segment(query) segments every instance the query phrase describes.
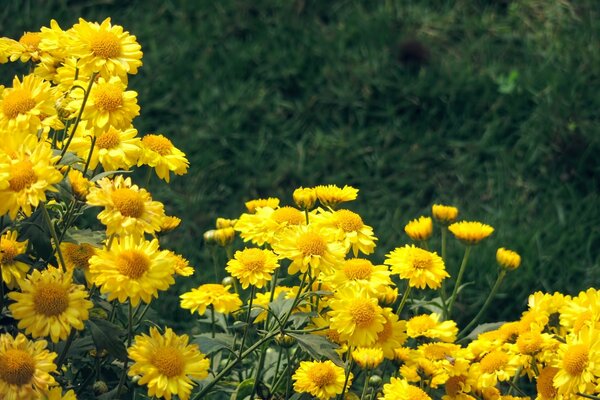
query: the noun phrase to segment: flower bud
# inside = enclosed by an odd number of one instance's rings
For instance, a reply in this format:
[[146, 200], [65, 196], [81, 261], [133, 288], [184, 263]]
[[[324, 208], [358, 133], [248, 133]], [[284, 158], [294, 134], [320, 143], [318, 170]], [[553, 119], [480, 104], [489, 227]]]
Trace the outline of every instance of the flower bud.
[[444, 225], [447, 225], [455, 221], [457, 218], [459, 210], [455, 207], [438, 204], [434, 204], [432, 207], [432, 213], [434, 218], [440, 223]]
[[419, 241], [423, 241], [428, 239], [431, 237], [433, 229], [432, 218], [422, 216], [419, 218], [411, 221], [406, 225], [404, 229], [407, 234], [412, 240]]
[[496, 255], [496, 259], [499, 265], [503, 268], [509, 270], [514, 270], [519, 267], [521, 262], [521, 258], [519, 254], [511, 250], [503, 248], [498, 248]]
[[316, 202], [317, 198], [316, 190], [313, 188], [306, 188], [300, 187], [293, 192], [293, 197], [294, 201], [299, 208], [305, 210], [309, 210], [313, 208]]

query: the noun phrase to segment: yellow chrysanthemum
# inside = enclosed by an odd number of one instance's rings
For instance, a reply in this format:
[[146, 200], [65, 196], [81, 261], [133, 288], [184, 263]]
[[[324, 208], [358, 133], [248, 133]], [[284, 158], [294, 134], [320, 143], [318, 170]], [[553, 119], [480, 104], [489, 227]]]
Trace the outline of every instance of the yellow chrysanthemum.
[[372, 369], [376, 367], [383, 362], [384, 357], [383, 352], [381, 348], [373, 347], [358, 347], [352, 350], [351, 356], [357, 365], [364, 369]]
[[376, 340], [373, 345], [382, 349], [383, 355], [386, 359], [394, 360], [396, 356], [395, 349], [400, 348], [405, 343], [407, 338], [406, 331], [406, 321], [402, 320], [399, 320], [398, 315], [395, 314], [391, 308], [383, 308], [382, 311], [385, 321], [383, 325], [383, 329], [379, 332], [378, 332]]
[[[104, 171], [128, 170], [136, 164], [141, 153], [141, 141], [137, 134], [137, 130], [131, 127], [121, 130], [111, 127], [95, 135], [95, 141], [92, 149], [92, 133], [79, 128], [68, 149], [74, 152], [85, 161], [89, 157], [89, 169], [94, 170], [100, 162]], [[90, 157], [89, 155], [90, 151], [92, 152]]]
[[224, 228], [213, 230], [215, 229], [204, 232], [203, 237], [206, 242], [212, 244], [217, 244], [222, 247], [225, 247], [232, 243], [235, 238], [235, 234], [236, 232], [233, 227]]
[[25, 134], [37, 134], [37, 131], [45, 126], [44, 120], [49, 116], [56, 115], [57, 112], [55, 107], [56, 95], [49, 82], [46, 81], [39, 77], [32, 74], [24, 77], [22, 83], [17, 76], [14, 78], [12, 88], [7, 88], [2, 91], [0, 102], [0, 132], [5, 131], [23, 138]]
[[369, 296], [366, 290], [357, 290], [350, 288], [344, 288], [335, 293], [334, 298], [330, 300], [329, 305], [331, 309], [328, 313], [330, 324], [330, 328], [339, 331], [341, 340], [347, 340], [350, 346], [371, 346], [376, 342], [379, 333], [383, 331], [386, 320], [383, 313], [383, 309], [378, 305], [377, 299]]
[[51, 389], [50, 390], [43, 399], [44, 400], [77, 400], [76, 394], [75, 393], [72, 389], [63, 394], [62, 389], [61, 387], [55, 387]]
[[582, 330], [576, 335], [568, 335], [566, 338], [566, 343], [560, 344], [556, 360], [553, 366], [559, 369], [554, 377], [553, 382], [554, 386], [558, 389], [558, 393], [566, 397], [579, 393], [590, 394], [597, 394], [596, 388], [598, 383], [596, 377], [600, 376], [600, 337], [596, 328], [587, 328]]
[[277, 198], [268, 197], [270, 198], [263, 198], [255, 199], [245, 202], [245, 205], [249, 213], [254, 213], [258, 208], [265, 207], [269, 207], [274, 209], [279, 206], [280, 200]]
[[376, 296], [383, 291], [385, 287], [393, 285], [390, 276], [390, 272], [387, 266], [383, 265], [373, 265], [369, 260], [360, 258], [346, 259], [334, 269], [333, 273], [322, 277], [323, 282], [329, 283], [336, 288], [341, 288], [349, 286], [354, 287], [360, 287], [367, 288], [371, 295]]
[[319, 213], [315, 218], [315, 223], [329, 229], [334, 229], [333, 235], [339, 240], [343, 242], [345, 247], [352, 250], [354, 257], [358, 256], [359, 251], [365, 254], [370, 254], [374, 252], [376, 238], [373, 231], [372, 227], [365, 225], [360, 215], [349, 210], [342, 209], [332, 212], [325, 211], [318, 209]]
[[240, 232], [240, 237], [246, 242], [250, 241], [258, 246], [261, 246], [266, 243], [272, 244], [275, 236], [289, 226], [305, 224], [306, 220], [305, 215], [299, 210], [291, 206], [287, 206], [276, 208], [266, 206], [264, 207], [259, 207], [252, 213], [243, 213], [234, 225], [234, 229]]
[[470, 245], [478, 243], [489, 236], [494, 232], [494, 228], [488, 225], [479, 222], [465, 221], [461, 221], [449, 225], [448, 228], [456, 238], [465, 243]]
[[14, 62], [18, 60], [24, 63], [29, 61], [36, 62], [40, 61], [41, 54], [39, 46], [41, 41], [41, 37], [40, 32], [25, 32], [19, 39], [18, 41], [12, 41], [10, 48], [8, 49], [10, 61]]
[[[271, 294], [268, 290], [266, 293], [257, 293], [253, 301], [253, 309], [259, 309], [263, 310], [258, 314], [254, 320], [254, 324], [265, 320], [267, 315], [267, 311], [269, 307], [269, 303], [271, 302]], [[273, 301], [277, 300], [281, 296], [286, 299], [295, 299], [299, 288], [298, 286], [291, 287], [279, 285], [277, 285], [274, 290], [273, 297]], [[309, 311], [309, 307], [300, 305], [294, 308], [293, 312], [305, 311]]]
[[94, 185], [94, 184], [84, 177], [81, 171], [74, 169], [70, 169], [67, 176], [70, 183], [73, 195], [80, 201], [84, 201], [90, 190]]
[[317, 198], [317, 194], [315, 188], [305, 188], [302, 187], [295, 189], [293, 193], [293, 197], [294, 201], [299, 208], [305, 210], [309, 210], [313, 208], [316, 202]]
[[169, 232], [177, 228], [181, 223], [181, 219], [175, 216], [166, 216], [162, 218], [160, 233], [164, 233]]
[[314, 188], [316, 192], [319, 202], [326, 207], [335, 208], [339, 203], [351, 201], [357, 199], [358, 189], [345, 185], [342, 189], [335, 185], [319, 185]]
[[513, 270], [519, 267], [521, 262], [521, 258], [519, 254], [514, 251], [503, 248], [498, 248], [496, 254], [496, 259], [498, 263], [501, 267], [509, 270]]
[[480, 362], [472, 364], [470, 375], [476, 377], [477, 377], [477, 386], [481, 388], [488, 387], [493, 387], [500, 381], [506, 381], [512, 378], [517, 372], [518, 366], [515, 358], [511, 357], [508, 353], [502, 350], [492, 350], [481, 358]]
[[271, 279], [271, 275], [279, 266], [277, 256], [270, 250], [255, 248], [247, 248], [241, 251], [236, 251], [233, 259], [229, 260], [226, 269], [231, 275], [239, 280], [243, 289], [246, 289], [250, 284], [260, 289]]
[[37, 399], [47, 393], [49, 386], [56, 384], [55, 380], [50, 374], [56, 372], [56, 366], [53, 362], [57, 354], [46, 350], [47, 344], [46, 340], [30, 341], [24, 334], [20, 333], [14, 338], [9, 334], [0, 334], [0, 394], [3, 400], [32, 400]]
[[170, 400], [173, 395], [182, 400], [188, 400], [194, 383], [192, 379], [203, 379], [208, 376], [208, 370], [211, 362], [199, 350], [197, 345], [189, 343], [189, 339], [187, 335], [178, 336], [168, 327], [162, 336], [156, 327], [151, 327], [149, 336], [145, 334], [135, 336], [135, 342], [128, 350], [129, 357], [134, 361], [127, 374], [131, 376], [140, 375], [141, 377], [137, 383], [148, 386], [148, 395]]
[[303, 273], [307, 271], [310, 266], [314, 275], [317, 276], [320, 271], [327, 273], [331, 272], [335, 266], [341, 263], [345, 256], [345, 250], [343, 245], [339, 242], [332, 241], [330, 237], [325, 236], [321, 231], [310, 226], [302, 225], [297, 225], [289, 228], [284, 234], [280, 235], [272, 245], [274, 252], [283, 258], [286, 258], [292, 261], [288, 269], [288, 274], [294, 274], [299, 271]]
[[101, 24], [86, 21], [80, 17], [79, 22], [72, 27], [74, 42], [70, 53], [78, 59], [78, 68], [86, 73], [99, 72], [104, 78], [115, 75], [122, 76], [129, 74], [136, 74], [138, 69], [142, 64], [141, 59], [143, 54], [135, 36], [131, 35], [120, 26], [111, 24], [111, 18], [106, 18]]
[[456, 207], [438, 204], [434, 204], [432, 207], [432, 214], [435, 219], [442, 224], [445, 225], [449, 224], [455, 221], [458, 215], [459, 211]]
[[446, 382], [444, 387], [445, 391], [445, 395], [442, 396], [442, 400], [475, 400], [475, 397], [465, 393], [470, 391], [470, 385], [467, 384], [467, 377], [462, 375], [455, 376], [451, 376]]
[[221, 229], [225, 228], [234, 227], [238, 221], [237, 219], [229, 219], [220, 217], [216, 219], [215, 226], [217, 229]]
[[132, 306], [137, 306], [140, 300], [149, 304], [153, 297], [158, 297], [158, 291], [167, 289], [174, 281], [173, 275], [174, 269], [168, 251], [160, 251], [158, 240], [154, 239], [152, 241], [140, 240], [130, 236], [114, 240], [110, 248], [101, 250], [89, 260], [91, 273], [95, 284], [100, 287], [101, 292], [108, 295], [108, 300], [118, 299], [123, 304], [128, 298]]
[[[316, 361], [302, 361], [292, 377], [294, 384], [294, 390], [298, 393], [307, 393], [321, 400], [329, 399], [342, 393], [344, 387], [345, 377], [345, 372], [343, 368], [336, 366], [330, 359], [322, 362]], [[348, 381], [347, 387], [350, 387], [352, 379], [352, 374], [350, 374]]]
[[559, 318], [561, 326], [567, 328], [572, 333], [578, 334], [584, 328], [597, 326], [597, 322], [600, 321], [600, 290], [593, 288], [588, 288], [587, 290], [579, 292], [577, 296], [569, 297], [564, 300], [559, 310], [560, 314]]
[[52, 19], [50, 22], [50, 27], [42, 27], [39, 34], [40, 38], [39, 49], [48, 54], [57, 61], [62, 60], [68, 55], [72, 47], [72, 31], [64, 31], [60, 26], [56, 20]]
[[142, 150], [137, 165], [147, 165], [155, 169], [156, 173], [159, 178], [163, 179], [168, 183], [170, 180], [170, 172], [174, 172], [177, 175], [182, 175], [186, 173], [189, 166], [189, 162], [183, 152], [174, 146], [170, 140], [162, 135], [158, 134], [147, 134], [141, 138], [141, 146]]
[[403, 247], [397, 248], [387, 254], [386, 259], [384, 263], [391, 266], [391, 274], [397, 274], [403, 279], [408, 279], [409, 286], [422, 289], [428, 287], [432, 289], [440, 288], [442, 280], [450, 276], [446, 271], [443, 259], [437, 255], [437, 253], [424, 250], [413, 245], [406, 245]]
[[413, 317], [406, 322], [407, 335], [412, 338], [427, 337], [425, 338], [437, 339], [444, 342], [454, 342], [458, 333], [458, 329], [455, 322], [451, 320], [439, 322], [439, 314], [433, 313], [428, 315], [426, 314]]
[[207, 307], [212, 306], [218, 312], [225, 314], [229, 314], [238, 310], [243, 304], [237, 293], [232, 293], [229, 291], [230, 287], [219, 284], [203, 284], [198, 287], [180, 295], [181, 303], [181, 307], [185, 309], [189, 309], [191, 313], [196, 312], [200, 315], [204, 314]]
[[145, 189], [141, 189], [136, 185], [132, 184], [131, 179], [119, 175], [112, 180], [106, 177], [97, 182], [99, 186], [91, 189], [86, 201], [89, 205], [106, 207], [98, 214], [98, 218], [107, 228], [107, 235], [115, 234], [141, 236], [145, 233], [152, 234], [160, 230], [163, 218], [165, 217], [163, 204], [152, 200], [151, 196]]
[[2, 275], [2, 280], [10, 289], [17, 287], [25, 277], [30, 268], [29, 265], [16, 259], [17, 256], [25, 254], [27, 247], [28, 241], [18, 242], [17, 237], [18, 235], [16, 231], [8, 231], [0, 237], [0, 267]]
[[411, 385], [404, 379], [392, 377], [389, 383], [385, 384], [383, 388], [383, 395], [378, 398], [380, 400], [431, 400], [431, 397], [421, 389], [419, 387]]
[[11, 292], [7, 295], [14, 301], [9, 307], [14, 318], [19, 321], [18, 327], [35, 338], [50, 336], [53, 343], [66, 339], [72, 329], [82, 330], [84, 326], [83, 322], [88, 319], [88, 311], [94, 305], [88, 299], [88, 293], [82, 285], [72, 284], [72, 273], [65, 273], [61, 268], [49, 267], [43, 271], [35, 270], [21, 283], [21, 292]]
[[559, 369], [555, 367], [548, 366], [539, 371], [539, 374], [536, 380], [536, 384], [537, 394], [536, 400], [549, 400], [556, 399], [558, 394], [558, 390], [553, 384], [553, 380]]
[[81, 270], [84, 272], [86, 281], [88, 284], [92, 284], [92, 278], [89, 269], [89, 261], [91, 257], [97, 254], [98, 248], [88, 243], [79, 243], [63, 242], [59, 245], [66, 265], [67, 270], [71, 271], [75, 269]]
[[56, 192], [58, 190], [53, 186], [62, 180], [62, 174], [54, 166], [58, 159], [53, 153], [50, 144], [37, 140], [33, 135], [29, 135], [17, 149], [10, 154], [10, 160], [0, 154], [2, 166], [0, 166], [0, 175], [8, 169], [8, 188], [1, 187], [0, 194], [0, 216], [8, 212], [11, 219], [14, 219], [20, 210], [27, 216], [31, 215], [33, 208], [38, 206], [42, 202], [46, 200], [46, 191]]
[[194, 271], [193, 267], [189, 265], [189, 261], [182, 256], [173, 252], [174, 251], [168, 250], [166, 251], [171, 259], [170, 261], [173, 266], [174, 271], [177, 275], [184, 276], [189, 276], [193, 275]]
[[433, 230], [432, 218], [422, 216], [417, 219], [411, 221], [406, 225], [404, 229], [406, 233], [412, 240], [419, 241], [424, 241], [430, 238]]

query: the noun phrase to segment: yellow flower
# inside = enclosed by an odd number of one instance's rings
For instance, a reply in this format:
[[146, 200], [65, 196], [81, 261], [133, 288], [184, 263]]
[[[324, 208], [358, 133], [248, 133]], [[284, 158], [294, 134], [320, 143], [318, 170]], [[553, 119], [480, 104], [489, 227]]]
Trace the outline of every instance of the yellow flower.
[[378, 398], [380, 400], [431, 400], [430, 396], [421, 389], [419, 387], [411, 385], [404, 379], [392, 377], [389, 383], [384, 385], [383, 390], [383, 395]]
[[1, 160], [0, 171], [8, 168], [8, 187], [0, 189], [0, 215], [8, 214], [13, 221], [20, 210], [27, 216], [31, 215], [33, 207], [37, 207], [40, 202], [46, 201], [46, 191], [56, 192], [58, 190], [53, 186], [62, 180], [62, 174], [54, 167], [54, 163], [58, 160], [58, 156], [54, 156], [50, 144], [38, 140], [30, 134], [18, 148], [14, 150], [10, 156], [10, 160]]
[[238, 221], [237, 219], [228, 219], [220, 217], [216, 219], [215, 225], [217, 229], [220, 229], [234, 227]]
[[353, 359], [357, 365], [364, 369], [372, 369], [376, 367], [384, 361], [383, 352], [381, 348], [373, 347], [358, 347], [353, 350], [351, 354]]
[[135, 36], [131, 35], [120, 26], [111, 24], [110, 18], [106, 18], [101, 24], [89, 22], [81, 18], [78, 23], [74, 25], [72, 29], [74, 42], [70, 53], [78, 59], [78, 68], [85, 73], [99, 72], [105, 78], [113, 75], [124, 76], [128, 74], [136, 74], [138, 69], [142, 64], [141, 59], [143, 54]]
[[596, 322], [600, 320], [600, 291], [594, 288], [589, 288], [585, 291], [582, 291], [576, 296], [566, 299], [559, 310], [560, 314], [560, 326], [570, 329], [572, 333], [578, 334], [580, 330], [586, 327], [592, 327], [596, 326]]
[[84, 177], [81, 171], [74, 169], [70, 169], [67, 176], [70, 183], [73, 195], [79, 200], [84, 201], [89, 191], [94, 185], [94, 184]]
[[164, 233], [169, 232], [177, 228], [181, 223], [181, 219], [175, 216], [166, 216], [162, 218], [160, 233]]
[[[253, 301], [253, 309], [259, 309], [263, 310], [256, 317], [253, 322], [257, 323], [265, 320], [267, 315], [267, 311], [271, 302], [277, 300], [281, 296], [286, 299], [295, 299], [299, 288], [298, 286], [291, 287], [278, 285], [275, 288], [273, 296], [273, 300], [271, 300], [271, 293], [268, 291], [264, 293], [257, 293]], [[310, 311], [308, 306], [298, 306], [292, 311], [295, 312], [301, 311], [306, 312]]]
[[210, 361], [199, 350], [196, 344], [189, 344], [189, 339], [187, 335], [178, 336], [168, 327], [162, 336], [156, 327], [151, 327], [149, 336], [145, 334], [135, 336], [135, 342], [128, 350], [129, 356], [134, 362], [128, 372], [129, 376], [141, 375], [138, 385], [148, 385], [148, 396], [163, 397], [170, 400], [172, 395], [176, 395], [180, 400], [188, 400], [194, 383], [191, 378], [199, 380], [207, 377]]
[[357, 290], [350, 288], [344, 288], [335, 293], [334, 298], [328, 303], [331, 309], [328, 313], [330, 324], [330, 328], [339, 331], [341, 340], [347, 340], [350, 346], [371, 346], [376, 342], [379, 333], [383, 331], [386, 323], [382, 308], [377, 304], [377, 299], [369, 296], [365, 289]]
[[519, 254], [514, 251], [508, 250], [504, 248], [499, 248], [496, 253], [496, 259], [498, 263], [501, 267], [509, 270], [513, 270], [519, 267], [521, 262], [521, 258]]
[[29, 265], [16, 259], [17, 256], [25, 254], [27, 247], [28, 241], [19, 242], [17, 239], [17, 231], [8, 231], [0, 237], [0, 267], [2, 275], [2, 279], [10, 289], [14, 288], [20, 285], [20, 283], [25, 277], [30, 268]]
[[225, 314], [229, 314], [238, 310], [243, 304], [237, 293], [232, 293], [229, 291], [230, 287], [219, 284], [203, 284], [197, 288], [180, 295], [181, 303], [181, 307], [185, 309], [190, 309], [191, 313], [196, 312], [200, 315], [204, 314], [208, 306], [213, 306], [216, 311]]
[[82, 285], [77, 285], [72, 282], [72, 273], [65, 273], [61, 268], [49, 267], [43, 271], [35, 270], [21, 283], [21, 293], [12, 291], [8, 295], [14, 302], [9, 307], [14, 318], [19, 320], [18, 327], [35, 338], [50, 336], [52, 341], [56, 343], [60, 340], [65, 340], [70, 333], [72, 328], [79, 330], [84, 328], [83, 322], [89, 318], [88, 311], [94, 305], [88, 299], [88, 293]]
[[56, 372], [56, 366], [53, 361], [56, 357], [57, 353], [49, 352], [46, 348], [47, 344], [46, 340], [29, 341], [25, 335], [20, 333], [14, 338], [9, 334], [0, 334], [0, 392], [5, 400], [19, 400], [38, 399], [47, 392], [49, 387], [55, 384], [55, 380], [50, 374]]
[[422, 216], [417, 219], [411, 221], [406, 225], [404, 229], [407, 234], [412, 240], [419, 241], [424, 241], [430, 238], [432, 234], [433, 229], [432, 218]]
[[442, 280], [449, 276], [445, 269], [444, 261], [434, 252], [430, 252], [414, 246], [415, 245], [406, 245], [403, 247], [397, 248], [388, 254], [384, 263], [391, 266], [391, 274], [397, 274], [403, 279], [408, 279], [409, 286], [422, 289], [428, 287], [432, 289], [440, 288]]
[[98, 218], [107, 228], [107, 235], [115, 234], [122, 235], [132, 235], [140, 237], [145, 233], [152, 234], [160, 230], [163, 218], [165, 217], [163, 204], [153, 200], [148, 192], [144, 189], [140, 189], [137, 185], [133, 185], [130, 178], [125, 178], [121, 174], [112, 180], [106, 177], [97, 182], [99, 186], [91, 189], [86, 201], [89, 205], [106, 207], [98, 214]]
[[515, 358], [511, 357], [508, 353], [502, 350], [492, 350], [481, 358], [480, 362], [472, 364], [470, 375], [477, 377], [477, 387], [493, 387], [500, 381], [506, 381], [512, 378], [517, 372], [518, 367]]
[[50, 390], [44, 398], [44, 400], [77, 400], [74, 390], [70, 390], [63, 394], [62, 392], [62, 388], [60, 387], [55, 387], [51, 389]]
[[294, 201], [299, 208], [305, 210], [309, 210], [313, 208], [316, 202], [317, 198], [317, 194], [315, 188], [305, 188], [301, 187], [296, 189], [293, 193], [293, 197]]
[[37, 131], [44, 128], [48, 121], [44, 122], [45, 118], [57, 114], [55, 106], [56, 97], [55, 92], [51, 87], [50, 83], [37, 76], [32, 74], [24, 77], [22, 83], [17, 76], [13, 81], [13, 87], [4, 89], [1, 94], [0, 105], [0, 132], [5, 131], [22, 138], [27, 134], [37, 134]]
[[456, 238], [465, 243], [470, 245], [478, 243], [492, 234], [494, 230], [494, 228], [488, 225], [478, 222], [462, 221], [451, 224], [448, 228]]
[[224, 247], [232, 243], [235, 238], [235, 231], [233, 227], [223, 228], [219, 229], [206, 231], [203, 235], [204, 240], [208, 243], [215, 243], [223, 247]]
[[40, 32], [25, 32], [19, 39], [18, 41], [11, 40], [11, 45], [8, 51], [10, 57], [10, 61], [14, 62], [18, 60], [24, 63], [30, 60], [36, 62], [40, 61], [41, 54], [39, 46], [40, 45], [41, 37]]
[[536, 384], [537, 394], [536, 400], [549, 400], [556, 399], [558, 394], [558, 390], [553, 384], [553, 380], [559, 370], [559, 369], [555, 367], [547, 366], [540, 371], [538, 376], [536, 380]]
[[170, 250], [166, 250], [168, 254], [171, 259], [171, 263], [174, 267], [174, 271], [177, 275], [184, 276], [191, 276], [194, 272], [194, 268], [189, 265], [189, 261], [182, 256], [177, 254]]
[[335, 185], [319, 185], [314, 188], [316, 192], [319, 202], [326, 207], [330, 207], [335, 208], [339, 203], [351, 201], [357, 199], [358, 190], [350, 186], [345, 185], [342, 189]]
[[445, 225], [449, 224], [455, 221], [458, 215], [459, 210], [456, 207], [438, 204], [434, 204], [432, 207], [432, 214], [435, 219], [442, 224]]
[[182, 175], [186, 173], [189, 166], [189, 162], [183, 152], [174, 146], [170, 140], [162, 135], [158, 134], [146, 134], [141, 141], [142, 152], [137, 163], [138, 166], [147, 165], [154, 168], [158, 177], [165, 180], [168, 184], [170, 180], [170, 173], [171, 171], [178, 175]]
[[258, 246], [262, 246], [265, 242], [271, 244], [277, 234], [289, 226], [292, 226], [305, 224], [306, 220], [305, 215], [299, 210], [290, 206], [275, 208], [268, 206], [256, 208], [253, 213], [243, 213], [234, 225], [235, 230], [240, 232], [240, 236], [245, 242], [249, 241]]
[[[345, 378], [345, 372], [343, 368], [336, 366], [330, 359], [322, 362], [316, 361], [302, 361], [292, 376], [294, 383], [294, 390], [298, 393], [307, 393], [321, 400], [326, 400], [341, 394], [344, 386]], [[352, 379], [351, 373], [346, 387], [350, 387]]]
[[342, 262], [345, 256], [345, 249], [341, 243], [332, 241], [319, 230], [310, 226], [303, 225], [291, 226], [283, 235], [282, 233], [272, 245], [274, 252], [283, 258], [293, 261], [288, 268], [288, 274], [294, 274], [299, 271], [303, 273], [307, 271], [310, 265], [313, 275], [317, 276], [320, 271], [327, 273], [331, 272], [335, 266]]
[[266, 282], [271, 281], [271, 275], [279, 266], [277, 256], [270, 250], [255, 248], [247, 248], [241, 251], [236, 251], [233, 259], [229, 260], [226, 269], [231, 275], [239, 280], [243, 289], [246, 289], [250, 284], [258, 288], [262, 288]]
[[425, 338], [437, 339], [444, 342], [454, 342], [458, 333], [458, 329], [455, 322], [451, 320], [439, 322], [439, 314], [433, 313], [429, 315], [425, 314], [416, 316], [407, 321], [407, 335], [412, 338], [427, 337]]
[[128, 298], [132, 306], [137, 306], [140, 300], [149, 304], [153, 297], [158, 297], [158, 291], [167, 289], [174, 281], [173, 275], [174, 271], [172, 260], [167, 251], [160, 251], [158, 240], [154, 239], [151, 241], [139, 240], [131, 236], [115, 239], [109, 249], [98, 250], [97, 255], [90, 257], [90, 272], [96, 285], [100, 287], [100, 291], [104, 294], [108, 293], [108, 300], [118, 299], [123, 304]]
[[88, 284], [92, 284], [92, 278], [89, 269], [89, 261], [92, 256], [96, 255], [98, 248], [88, 243], [78, 243], [63, 242], [59, 245], [66, 265], [67, 270], [71, 271], [74, 269], [79, 269], [84, 272], [86, 281]]
[[337, 288], [341, 288], [349, 286], [354, 287], [362, 287], [366, 288], [372, 296], [376, 296], [386, 289], [383, 288], [393, 284], [390, 277], [390, 272], [387, 266], [383, 265], [373, 265], [369, 260], [360, 258], [354, 258], [345, 260], [335, 268], [333, 273], [323, 277], [323, 281], [331, 284]]
[[406, 321], [400, 320], [391, 308], [383, 308], [382, 311], [385, 321], [383, 325], [383, 329], [379, 332], [378, 331], [376, 342], [372, 345], [382, 349], [383, 355], [386, 359], [394, 360], [396, 356], [395, 349], [400, 348], [405, 343], [407, 338], [406, 331]]
[[324, 211], [319, 209], [319, 214], [314, 217], [315, 223], [328, 229], [332, 229], [335, 231], [332, 234], [339, 240], [343, 242], [346, 248], [351, 248], [354, 256], [356, 257], [359, 251], [365, 254], [370, 254], [374, 252], [376, 238], [373, 231], [372, 227], [365, 225], [360, 215], [349, 210], [342, 209], [332, 212]]
[[254, 213], [258, 208], [263, 207], [277, 208], [279, 206], [280, 200], [277, 198], [268, 197], [270, 198], [264, 198], [254, 199], [246, 202], [245, 205], [249, 213]]
[[583, 329], [577, 335], [573, 334], [566, 337], [566, 343], [560, 344], [556, 360], [552, 366], [559, 368], [553, 380], [554, 386], [558, 389], [558, 393], [566, 397], [574, 395], [578, 392], [588, 394], [596, 394], [597, 378], [600, 374], [600, 338], [595, 327]]

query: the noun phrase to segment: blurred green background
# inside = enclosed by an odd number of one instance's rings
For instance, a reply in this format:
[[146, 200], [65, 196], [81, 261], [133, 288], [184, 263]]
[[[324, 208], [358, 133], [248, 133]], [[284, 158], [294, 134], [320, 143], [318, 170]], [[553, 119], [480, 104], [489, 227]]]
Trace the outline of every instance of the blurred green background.
[[[210, 255], [202, 239], [203, 232], [213, 227], [216, 216], [235, 218], [243, 211], [243, 202], [256, 197], [276, 196], [289, 204], [294, 187], [332, 183], [360, 188], [359, 199], [350, 205], [373, 227], [380, 240], [374, 259], [380, 263], [388, 251], [409, 241], [402, 229], [408, 221], [428, 212], [435, 201], [459, 206], [462, 218], [490, 223], [497, 232], [473, 252], [466, 279], [476, 283], [466, 289], [458, 304], [466, 318], [480, 307], [495, 276], [495, 249], [501, 245], [519, 251], [524, 265], [507, 279], [485, 320], [515, 319], [524, 308], [528, 294], [536, 290], [574, 292], [599, 283], [600, 213], [599, 201], [600, 11], [597, 0], [320, 1], [316, 0], [209, 1], [25, 0], [5, 2], [0, 14], [0, 34], [18, 39], [24, 31], [34, 31], [56, 19], [65, 30], [82, 18], [99, 21], [108, 16], [137, 37], [144, 51], [143, 68], [130, 81], [129, 88], [138, 91], [142, 114], [133, 122], [140, 133], [159, 132], [169, 136], [191, 161], [189, 173], [167, 185], [155, 179], [151, 187], [152, 195], [166, 204], [169, 213], [183, 218], [182, 226], [161, 243], [187, 256], [199, 273], [171, 289], [172, 296], [162, 296], [156, 307], [170, 318], [179, 315], [177, 294], [213, 278]], [[460, 245], [452, 243], [450, 272], [455, 272], [463, 252]], [[9, 84], [13, 73], [3, 65], [2, 84]]]

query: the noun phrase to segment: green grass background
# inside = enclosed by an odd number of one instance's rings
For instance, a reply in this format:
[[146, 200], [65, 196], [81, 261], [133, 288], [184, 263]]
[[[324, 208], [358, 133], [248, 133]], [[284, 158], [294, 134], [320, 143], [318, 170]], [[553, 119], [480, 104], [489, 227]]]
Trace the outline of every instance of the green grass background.
[[[474, 251], [466, 278], [476, 283], [464, 290], [457, 319], [477, 311], [495, 277], [495, 248], [503, 246], [517, 250], [523, 257], [523, 266], [508, 277], [485, 320], [517, 318], [532, 290], [559, 291], [571, 294], [598, 283], [600, 276], [599, 138], [600, 80], [600, 8], [596, 0], [320, 1], [316, 0], [204, 1], [179, 0], [111, 1], [28, 0], [7, 2], [0, 12], [0, 34], [15, 38], [48, 25], [52, 17], [66, 29], [80, 18], [100, 21], [107, 16], [137, 37], [144, 51], [144, 67], [130, 81], [130, 88], [138, 91], [142, 114], [133, 122], [141, 133], [159, 132], [169, 136], [191, 161], [189, 173], [167, 185], [154, 181], [151, 187], [154, 197], [166, 203], [169, 213], [183, 218], [182, 226], [163, 240], [163, 245], [184, 254], [198, 269], [196, 276], [171, 289], [155, 306], [167, 316], [177, 315], [178, 293], [212, 278], [212, 264], [201, 234], [212, 227], [217, 216], [235, 218], [243, 209], [243, 202], [259, 196], [277, 196], [289, 204], [294, 187], [328, 183], [359, 187], [359, 199], [348, 206], [360, 213], [380, 238], [375, 260], [381, 262], [388, 251], [407, 242], [402, 228], [408, 221], [428, 212], [434, 201], [458, 205], [462, 218], [486, 222], [497, 228], [493, 236]], [[450, 272], [455, 272], [462, 253], [460, 245], [452, 243]], [[12, 80], [11, 67], [3, 66], [2, 84]]]

